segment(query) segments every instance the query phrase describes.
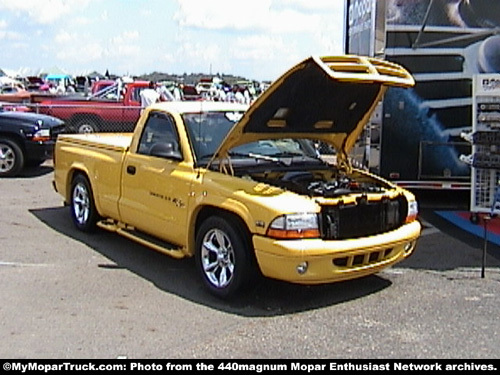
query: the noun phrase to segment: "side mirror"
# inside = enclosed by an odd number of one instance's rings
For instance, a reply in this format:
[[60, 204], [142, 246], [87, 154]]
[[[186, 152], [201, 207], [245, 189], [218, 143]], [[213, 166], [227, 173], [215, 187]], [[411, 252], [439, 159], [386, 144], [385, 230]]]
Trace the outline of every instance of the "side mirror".
[[149, 153], [152, 156], [170, 159], [178, 160], [182, 160], [182, 155], [177, 149], [175, 142], [160, 142], [156, 143], [150, 148]]

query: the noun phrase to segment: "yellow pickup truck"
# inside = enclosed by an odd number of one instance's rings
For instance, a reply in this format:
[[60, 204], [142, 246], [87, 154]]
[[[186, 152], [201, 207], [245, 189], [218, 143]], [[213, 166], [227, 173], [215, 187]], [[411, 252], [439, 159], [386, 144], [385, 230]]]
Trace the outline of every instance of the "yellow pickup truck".
[[[54, 186], [69, 206], [73, 221], [78, 229], [89, 232], [98, 227], [115, 232], [175, 258], [193, 257], [205, 287], [218, 297], [228, 298], [252, 284], [255, 274], [301, 284], [317, 284], [357, 278], [377, 272], [406, 258], [414, 251], [421, 229], [415, 197], [408, 191], [352, 165], [348, 155], [379, 100], [388, 86], [411, 87], [414, 83], [412, 76], [400, 66], [378, 59], [356, 56], [312, 57], [299, 63], [274, 82], [250, 107], [226, 102], [167, 102], [148, 107], [139, 119], [133, 134], [95, 134], [61, 135], [56, 142]], [[326, 162], [318, 152], [317, 144], [328, 145], [335, 153], [336, 163]]]

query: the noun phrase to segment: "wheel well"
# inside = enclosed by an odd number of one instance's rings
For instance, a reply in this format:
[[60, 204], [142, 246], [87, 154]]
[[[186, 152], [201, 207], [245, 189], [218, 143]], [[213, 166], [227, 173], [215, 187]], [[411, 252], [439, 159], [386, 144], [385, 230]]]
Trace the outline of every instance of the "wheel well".
[[212, 216], [218, 216], [223, 218], [232, 224], [241, 234], [246, 239], [251, 243], [252, 234], [245, 222], [240, 216], [230, 211], [225, 210], [217, 207], [211, 206], [203, 206], [199, 211], [196, 216], [194, 228], [193, 232], [191, 234], [191, 241], [190, 241], [193, 246], [189, 246], [190, 250], [195, 248], [194, 244], [196, 237], [200, 227], [204, 221], [208, 218]]
[[81, 175], [86, 178], [90, 186], [94, 199], [95, 207], [98, 215], [100, 215], [99, 204], [95, 197], [95, 190], [91, 180], [88, 175], [86, 171], [76, 168], [74, 168], [69, 171], [67, 176], [66, 191], [66, 203], [69, 204], [71, 200], [71, 196], [72, 192], [71, 191], [73, 182], [75, 178], [79, 175]]
[[195, 242], [197, 234], [203, 222], [210, 217], [217, 216], [224, 218], [235, 229], [239, 232], [244, 240], [247, 241], [250, 251], [250, 258], [249, 258], [251, 267], [255, 273], [253, 276], [262, 275], [258, 263], [252, 241], [252, 234], [250, 230], [243, 219], [236, 213], [212, 206], [203, 206], [198, 213], [195, 221], [194, 230], [191, 236], [192, 242], [189, 247], [193, 252], [192, 256], [196, 250]]
[[75, 126], [78, 122], [87, 120], [88, 121], [95, 123], [97, 125], [101, 124], [102, 120], [98, 115], [87, 113], [80, 113], [73, 115], [70, 119], [70, 123]]
[[202, 223], [208, 218], [212, 216], [218, 216], [223, 218], [231, 224], [243, 237], [248, 242], [251, 249], [251, 259], [254, 269], [258, 270], [259, 269], [255, 253], [255, 251], [253, 251], [252, 234], [245, 222], [240, 216], [232, 212], [213, 206], [203, 206], [197, 214], [195, 221], [194, 229], [190, 235], [190, 241], [189, 248], [193, 251], [192, 255], [194, 255], [195, 249], [196, 236]]
[[195, 227], [195, 236], [198, 231], [201, 225], [208, 217], [215, 216], [219, 216], [223, 218], [232, 223], [235, 222], [238, 228], [242, 233], [244, 235], [250, 237], [251, 235], [250, 231], [248, 227], [242, 218], [236, 214], [232, 212], [219, 208], [211, 206], [204, 206], [198, 213], [196, 218]]
[[20, 147], [24, 154], [26, 152], [25, 147], [24, 141], [20, 135], [9, 133], [4, 133], [0, 132], [0, 139], [3, 139], [8, 140], [12, 142], [14, 142]]
[[81, 175], [85, 177], [89, 182], [89, 184], [91, 184], [90, 180], [86, 172], [80, 169], [74, 169], [70, 170], [67, 177], [66, 190], [66, 199], [69, 204], [71, 197], [71, 190], [73, 182], [76, 177], [76, 176]]

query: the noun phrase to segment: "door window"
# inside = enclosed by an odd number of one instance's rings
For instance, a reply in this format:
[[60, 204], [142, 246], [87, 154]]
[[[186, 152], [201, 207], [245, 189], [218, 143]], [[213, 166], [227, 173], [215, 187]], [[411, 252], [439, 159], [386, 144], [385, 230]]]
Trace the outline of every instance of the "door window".
[[139, 154], [150, 155], [154, 154], [154, 155], [158, 156], [158, 151], [161, 150], [163, 155], [167, 155], [171, 152], [179, 155], [179, 140], [173, 121], [170, 116], [163, 113], [151, 112], [144, 127], [139, 144], [138, 151]]

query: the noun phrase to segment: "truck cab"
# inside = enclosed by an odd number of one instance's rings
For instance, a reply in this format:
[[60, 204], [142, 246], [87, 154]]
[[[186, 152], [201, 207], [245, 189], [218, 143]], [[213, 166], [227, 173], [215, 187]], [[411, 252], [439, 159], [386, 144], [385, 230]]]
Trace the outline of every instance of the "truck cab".
[[94, 93], [89, 96], [71, 97], [62, 96], [45, 100], [40, 103], [38, 107], [39, 112], [53, 116], [62, 119], [67, 123], [70, 130], [77, 133], [110, 132], [129, 132], [133, 130], [140, 114], [141, 109], [140, 92], [149, 86], [147, 81], [139, 81], [125, 82], [119, 79], [113, 83], [106, 82], [102, 85], [97, 85]]

